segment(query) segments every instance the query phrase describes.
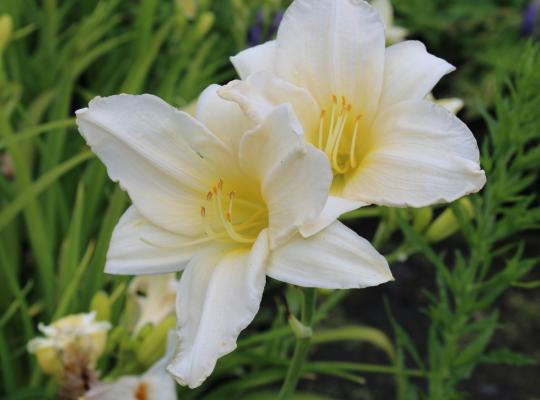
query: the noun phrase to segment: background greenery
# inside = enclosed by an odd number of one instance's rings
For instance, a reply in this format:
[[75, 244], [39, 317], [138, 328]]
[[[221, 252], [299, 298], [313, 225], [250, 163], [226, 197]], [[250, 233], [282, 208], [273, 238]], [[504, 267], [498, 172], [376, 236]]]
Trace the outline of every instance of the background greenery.
[[[305, 364], [298, 399], [540, 399], [540, 391], [537, 386], [539, 347], [534, 335], [540, 327], [538, 256], [540, 209], [537, 195], [540, 159], [540, 49], [534, 40], [519, 33], [525, 0], [394, 0], [398, 23], [427, 44], [429, 50], [456, 65], [459, 71], [444, 79], [434, 95], [465, 98], [467, 108], [461, 115], [477, 135], [489, 183], [481, 193], [443, 209], [405, 210], [368, 208], [342, 218], [390, 258], [397, 282], [378, 288], [352, 292], [320, 292], [309, 359]], [[146, 92], [156, 94], [177, 107], [187, 106], [211, 82], [226, 82], [236, 76], [227, 58], [246, 46], [252, 24], [259, 24], [261, 38], [271, 35], [274, 17], [287, 1], [207, 0], [102, 0], [0, 0], [0, 14], [9, 14], [14, 26], [7, 42], [7, 24], [0, 24], [0, 366], [0, 396], [10, 399], [55, 398], [55, 383], [43, 376], [25, 346], [40, 321], [47, 323], [69, 313], [87, 311], [99, 303], [94, 294], [100, 292], [111, 306], [110, 321], [121, 327], [128, 277], [112, 277], [102, 272], [111, 231], [129, 202], [124, 193], [107, 178], [104, 167], [88, 150], [74, 127], [73, 112], [97, 95]], [[300, 318], [301, 292], [272, 281], [257, 319], [242, 336], [237, 351], [221, 360], [214, 374], [203, 387], [193, 391], [180, 389], [182, 399], [273, 398], [286, 374], [295, 338], [287, 323], [287, 307]], [[161, 354], [158, 348], [144, 360], [129, 357], [132, 342], [143, 342], [144, 336], [125, 341], [120, 327], [111, 337], [108, 355], [99, 366], [106, 373], [118, 374], [121, 355], [132, 361], [121, 372], [139, 373]]]

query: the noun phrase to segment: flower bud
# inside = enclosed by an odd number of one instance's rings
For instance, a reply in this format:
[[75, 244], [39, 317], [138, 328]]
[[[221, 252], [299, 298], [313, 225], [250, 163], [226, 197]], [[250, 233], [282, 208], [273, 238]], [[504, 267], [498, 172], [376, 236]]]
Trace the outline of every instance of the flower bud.
[[12, 20], [10, 16], [6, 14], [0, 16], [0, 56], [1, 56], [5, 48], [11, 37], [13, 26]]
[[175, 328], [176, 322], [175, 316], [171, 315], [154, 328], [152, 332], [147, 336], [145, 338], [137, 350], [136, 356], [139, 363], [144, 366], [147, 367], [153, 364], [163, 353], [168, 334], [170, 330]]
[[420, 233], [424, 231], [427, 227], [431, 221], [433, 216], [433, 211], [431, 207], [423, 207], [425, 208], [414, 209], [412, 210], [413, 216], [413, 228], [415, 232]]
[[96, 320], [101, 321], [108, 321], [110, 318], [111, 308], [111, 304], [109, 296], [103, 291], [98, 291], [93, 297], [90, 305], [90, 309], [96, 313]]
[[209, 32], [213, 25], [215, 20], [215, 16], [212, 12], [206, 11], [199, 17], [196, 24], [194, 28], [195, 32], [195, 37], [197, 41], [202, 38]]
[[[441, 241], [451, 236], [459, 230], [459, 223], [451, 209], [452, 208], [447, 208], [443, 213], [438, 216], [428, 229], [425, 236], [426, 240], [433, 243]], [[465, 210], [464, 214], [469, 220], [474, 214], [474, 210], [472, 204], [468, 198], [464, 198], [459, 201], [460, 206]]]
[[196, 0], [177, 0], [177, 4], [182, 13], [186, 18], [190, 20], [194, 18], [197, 12], [197, 5], [195, 1]]

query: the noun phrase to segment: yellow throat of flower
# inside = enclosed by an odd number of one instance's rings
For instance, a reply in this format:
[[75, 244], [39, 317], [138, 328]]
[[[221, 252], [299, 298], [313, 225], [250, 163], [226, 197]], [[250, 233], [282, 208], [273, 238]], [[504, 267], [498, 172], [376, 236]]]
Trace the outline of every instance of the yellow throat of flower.
[[206, 198], [205, 205], [201, 206], [200, 211], [206, 234], [206, 238], [210, 240], [216, 240], [224, 242], [233, 242], [246, 244], [250, 244], [254, 243], [260, 231], [268, 225], [268, 213], [266, 207], [258, 201], [252, 199], [239, 196], [235, 190], [224, 190], [224, 181], [220, 178], [217, 184], [208, 191]]
[[359, 138], [361, 127], [362, 114], [353, 112], [353, 107], [343, 95], [339, 100], [336, 95], [332, 95], [329, 109], [321, 109], [319, 127], [316, 137], [316, 143], [312, 143], [325, 152], [331, 164], [334, 175], [343, 175], [358, 167], [361, 158]]

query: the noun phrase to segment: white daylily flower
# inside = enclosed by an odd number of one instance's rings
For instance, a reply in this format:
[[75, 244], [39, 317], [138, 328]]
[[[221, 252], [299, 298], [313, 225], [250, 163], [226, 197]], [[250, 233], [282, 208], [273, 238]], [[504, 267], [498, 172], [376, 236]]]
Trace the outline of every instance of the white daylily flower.
[[404, 40], [408, 33], [407, 29], [394, 25], [394, 12], [393, 7], [390, 0], [374, 0], [370, 3], [378, 12], [385, 27], [386, 39], [386, 44], [394, 44], [400, 42]]
[[83, 396], [81, 400], [177, 400], [176, 386], [173, 378], [166, 370], [167, 365], [172, 358], [175, 348], [175, 343], [174, 332], [171, 332], [167, 344], [166, 354], [160, 359], [143, 374], [139, 376], [124, 376], [112, 383], [106, 384], [100, 384], [89, 391]]
[[[442, 107], [425, 99], [440, 78], [455, 69], [449, 63], [428, 53], [421, 42], [407, 41], [385, 48], [384, 26], [375, 9], [363, 0], [295, 0], [286, 12], [278, 31], [277, 39], [246, 50], [231, 58], [242, 80], [232, 82], [219, 90], [220, 96], [238, 103], [254, 122], [261, 121], [276, 104], [290, 103], [304, 128], [307, 141], [325, 152], [332, 166], [334, 176], [329, 203], [324, 214], [330, 218], [365, 204], [421, 207], [442, 202], [449, 202], [482, 188], [486, 177], [479, 165], [479, 152], [475, 138], [465, 124]], [[315, 224], [304, 231], [312, 233], [319, 228]]]
[[133, 279], [130, 284], [128, 289], [129, 295], [137, 304], [137, 317], [134, 329], [135, 333], [147, 323], [157, 325], [170, 314], [174, 312], [176, 295], [179, 283], [174, 274], [170, 274], [139, 276]]
[[150, 95], [135, 96], [123, 95], [94, 99], [87, 109], [77, 111], [77, 121], [80, 131], [94, 151], [107, 166], [109, 175], [127, 191], [133, 203], [114, 230], [105, 271], [118, 274], [162, 273], [183, 270], [177, 298], [177, 315], [179, 351], [169, 368], [180, 384], [198, 387], [212, 371], [218, 358], [235, 349], [237, 336], [252, 320], [258, 310], [267, 275], [296, 285], [329, 288], [355, 288], [376, 285], [392, 279], [387, 263], [369, 243], [334, 219], [317, 235], [305, 238], [298, 233], [299, 227], [318, 216], [326, 202], [331, 181], [331, 171], [324, 154], [304, 141], [301, 128], [287, 105], [274, 108], [260, 124], [246, 132], [249, 123], [237, 105], [220, 99], [213, 85], [202, 94], [197, 111], [197, 120]]
[[63, 355], [72, 345], [78, 351], [88, 357], [88, 361], [93, 364], [97, 361], [105, 349], [107, 336], [107, 332], [111, 327], [110, 323], [103, 321], [95, 321], [95, 312], [84, 314], [73, 314], [62, 318], [49, 325], [39, 324], [38, 328], [44, 335], [44, 337], [35, 338], [30, 341], [27, 346], [28, 351], [35, 354], [41, 368], [45, 373], [58, 376], [62, 374], [63, 368]]

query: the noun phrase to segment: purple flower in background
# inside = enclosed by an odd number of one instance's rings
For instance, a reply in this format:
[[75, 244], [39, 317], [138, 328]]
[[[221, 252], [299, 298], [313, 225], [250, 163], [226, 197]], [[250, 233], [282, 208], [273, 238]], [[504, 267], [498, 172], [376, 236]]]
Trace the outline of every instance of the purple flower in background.
[[523, 15], [522, 32], [526, 35], [536, 36], [540, 36], [539, 20], [540, 14], [540, 0], [533, 0], [525, 10]]
[[248, 36], [247, 41], [249, 47], [264, 43], [265, 42], [272, 39], [277, 32], [280, 23], [283, 17], [284, 12], [280, 10], [275, 13], [268, 27], [265, 27], [265, 20], [263, 12], [259, 10], [256, 15], [256, 19], [254, 24], [250, 28], [248, 32]]

